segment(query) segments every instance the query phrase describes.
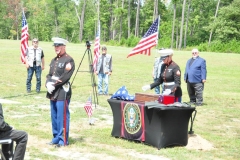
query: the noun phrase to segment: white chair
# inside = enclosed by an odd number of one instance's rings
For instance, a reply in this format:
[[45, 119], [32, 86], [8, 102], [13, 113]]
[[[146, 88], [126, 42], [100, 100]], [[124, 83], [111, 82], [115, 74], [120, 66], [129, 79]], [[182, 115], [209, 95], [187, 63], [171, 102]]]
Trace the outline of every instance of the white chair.
[[[1, 146], [3, 144], [11, 144], [12, 142], [12, 140], [10, 139], [4, 139], [0, 140], [0, 142]], [[0, 147], [1, 160], [6, 160], [4, 155], [3, 154], [2, 150]]]

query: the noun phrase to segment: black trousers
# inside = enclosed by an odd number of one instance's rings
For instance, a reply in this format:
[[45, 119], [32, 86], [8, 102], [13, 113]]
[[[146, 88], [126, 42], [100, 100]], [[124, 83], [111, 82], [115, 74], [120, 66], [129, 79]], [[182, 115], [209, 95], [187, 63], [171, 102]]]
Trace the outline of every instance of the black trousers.
[[11, 144], [2, 144], [2, 151], [6, 159], [7, 160], [12, 157], [12, 160], [24, 160], [24, 159], [26, 148], [28, 138], [28, 134], [24, 131], [14, 130], [13, 128], [13, 130], [2, 132], [0, 132], [0, 139], [12, 139], [16, 144], [13, 157], [12, 156], [13, 153], [11, 153], [13, 147], [13, 143]]
[[190, 100], [190, 102], [196, 102], [198, 104], [202, 104], [203, 102], [203, 97], [204, 83], [193, 83], [187, 82], [187, 87], [188, 93]]

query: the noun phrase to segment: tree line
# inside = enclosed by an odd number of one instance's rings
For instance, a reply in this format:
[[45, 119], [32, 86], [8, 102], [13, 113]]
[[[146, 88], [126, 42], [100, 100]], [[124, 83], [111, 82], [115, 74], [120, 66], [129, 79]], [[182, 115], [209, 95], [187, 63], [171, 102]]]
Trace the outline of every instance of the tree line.
[[185, 49], [197, 47], [202, 51], [235, 52], [240, 52], [239, 38], [240, 30], [240, 0], [0, 0], [0, 17], [2, 17], [0, 24], [0, 38], [18, 40], [21, 38], [21, 29], [22, 11], [25, 14], [29, 28], [30, 39], [36, 37], [41, 41], [51, 41], [52, 37], [56, 36], [64, 38], [74, 43], [81, 43], [87, 40], [94, 41], [97, 29], [98, 19], [100, 22], [100, 33], [101, 41], [110, 45], [118, 45], [132, 47], [136, 45], [159, 14], [161, 18], [160, 22], [158, 47]]

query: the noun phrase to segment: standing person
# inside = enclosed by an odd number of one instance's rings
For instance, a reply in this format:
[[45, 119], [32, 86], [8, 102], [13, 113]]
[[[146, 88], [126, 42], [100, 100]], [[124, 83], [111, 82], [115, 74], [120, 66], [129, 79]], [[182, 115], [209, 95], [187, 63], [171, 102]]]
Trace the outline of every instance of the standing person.
[[[96, 69], [96, 75], [98, 75], [98, 94], [100, 95], [105, 94], [103, 95], [108, 95], [109, 79], [109, 78], [112, 73], [112, 56], [109, 54], [107, 54], [107, 50], [106, 46], [103, 46], [102, 49], [102, 54], [99, 56]], [[103, 83], [105, 87], [104, 92], [103, 90]]]
[[34, 73], [35, 72], [37, 84], [36, 85], [36, 92], [39, 93], [41, 89], [41, 74], [43, 69], [44, 71], [45, 66], [44, 55], [43, 51], [38, 45], [39, 42], [37, 38], [34, 38], [32, 41], [32, 46], [31, 46], [26, 49], [25, 58], [25, 67], [26, 65], [28, 76], [27, 74], [27, 79], [26, 83], [27, 93], [30, 93], [31, 91], [31, 83], [32, 77]]
[[172, 62], [173, 50], [171, 49], [162, 49], [164, 50], [160, 50], [159, 52], [164, 63], [161, 68], [161, 71], [160, 76], [157, 81], [149, 85], [146, 85], [142, 87], [142, 90], [145, 91], [149, 89], [152, 89], [161, 84], [164, 86], [163, 95], [171, 95], [175, 96], [175, 102], [181, 102], [182, 91], [181, 86], [181, 72], [179, 67], [173, 60]]
[[[14, 154], [12, 152], [11, 154], [13, 147], [13, 142], [10, 144], [2, 144], [2, 151], [6, 160], [10, 159], [11, 158], [14, 160], [24, 160], [25, 152], [28, 139], [28, 134], [24, 131], [16, 130], [7, 123], [5, 122], [3, 114], [2, 104], [0, 104], [0, 139], [11, 139], [11, 140], [16, 142], [16, 146], [14, 152]], [[12, 155], [12, 154], [13, 154], [13, 158]]]
[[61, 38], [55, 37], [51, 39], [55, 42], [53, 45], [55, 48], [56, 57], [53, 58], [50, 64], [50, 68], [49, 72], [46, 77], [47, 78], [46, 82], [46, 86], [48, 91], [47, 96], [50, 100], [51, 113], [52, 131], [53, 136], [52, 141], [48, 144], [55, 145], [59, 147], [70, 144], [68, 140], [69, 133], [70, 115], [69, 110], [69, 106], [70, 100], [72, 93], [70, 83], [70, 79], [74, 71], [75, 65], [74, 61], [72, 57], [66, 53], [66, 44], [68, 41]]
[[192, 103], [196, 103], [197, 106], [201, 106], [203, 103], [203, 96], [204, 84], [206, 81], [207, 71], [206, 66], [206, 62], [204, 58], [199, 57], [199, 53], [198, 49], [193, 49], [192, 52], [192, 58], [189, 59], [186, 64], [185, 72], [184, 76], [184, 80], [187, 84], [187, 89], [191, 104]]
[[[158, 56], [155, 60], [153, 67], [153, 79], [155, 83], [160, 76], [161, 68], [161, 67], [163, 63], [163, 60], [161, 59], [161, 55], [159, 58]], [[160, 86], [156, 86], [155, 88], [155, 92], [156, 94], [160, 94]], [[165, 49], [163, 48], [158, 51], [159, 52], [161, 50]], [[163, 91], [163, 88], [162, 89]]]

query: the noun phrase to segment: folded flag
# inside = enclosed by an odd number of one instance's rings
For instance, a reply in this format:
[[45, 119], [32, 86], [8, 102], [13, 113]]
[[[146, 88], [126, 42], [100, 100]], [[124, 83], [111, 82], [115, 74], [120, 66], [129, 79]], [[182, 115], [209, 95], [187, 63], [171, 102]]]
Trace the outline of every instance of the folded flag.
[[93, 109], [92, 108], [92, 102], [91, 97], [89, 97], [84, 107], [84, 108], [86, 112], [89, 117], [92, 116]]
[[128, 101], [134, 101], [135, 97], [135, 96], [130, 95], [129, 96], [128, 91], [125, 86], [123, 86], [117, 90], [111, 97], [111, 99], [123, 100]]

